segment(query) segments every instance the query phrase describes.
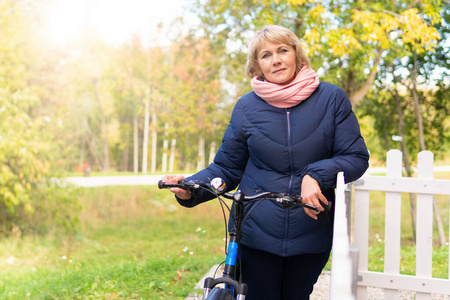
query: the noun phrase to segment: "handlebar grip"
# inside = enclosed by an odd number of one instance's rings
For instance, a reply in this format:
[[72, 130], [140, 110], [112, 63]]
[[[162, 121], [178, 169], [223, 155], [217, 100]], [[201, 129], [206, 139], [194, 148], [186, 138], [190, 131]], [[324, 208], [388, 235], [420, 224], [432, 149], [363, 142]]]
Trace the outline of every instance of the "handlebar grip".
[[183, 189], [188, 190], [192, 189], [191, 188], [191, 186], [186, 184], [185, 180], [181, 180], [177, 183], [166, 183], [161, 180], [159, 180], [158, 183], [158, 188], [161, 189], [165, 189], [174, 188], [174, 187]]
[[183, 182], [179, 181], [181, 182], [177, 184], [170, 183], [166, 183], [161, 180], [159, 180], [158, 183], [158, 187], [159, 189], [163, 189], [175, 187], [178, 187], [183, 188], [179, 186], [180, 184], [180, 183], [184, 183], [184, 180]]
[[326, 211], [330, 211], [332, 206], [332, 202], [330, 201], [328, 201], [328, 204], [326, 204], [323, 202], [319, 200], [319, 201], [321, 205], [325, 210]]
[[320, 210], [315, 206], [314, 206], [307, 204], [303, 204], [303, 206], [314, 211], [318, 212]]
[[161, 189], [167, 188], [167, 185], [161, 180], [159, 180], [158, 183], [158, 188]]

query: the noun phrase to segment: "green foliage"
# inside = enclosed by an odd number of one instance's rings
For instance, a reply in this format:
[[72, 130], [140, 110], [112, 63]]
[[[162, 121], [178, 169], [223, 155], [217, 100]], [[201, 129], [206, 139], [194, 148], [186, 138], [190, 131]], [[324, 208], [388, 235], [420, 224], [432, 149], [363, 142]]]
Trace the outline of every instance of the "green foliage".
[[[445, 117], [446, 109], [440, 113], [435, 109], [446, 105], [442, 102], [438, 104], [434, 93], [445, 93], [438, 98], [447, 103], [449, 98], [445, 94], [446, 86], [428, 82], [435, 72], [443, 73], [439, 80], [443, 80], [448, 72], [448, 10], [448, 4], [435, 0], [417, 2], [411, 1], [382, 2], [376, 1], [299, 1], [289, 0], [267, 1], [230, 1], [209, 0], [198, 1], [194, 13], [198, 15], [201, 21], [201, 29], [225, 64], [222, 68], [228, 80], [236, 84], [239, 91], [247, 91], [249, 84], [243, 73], [246, 58], [243, 54], [246, 50], [245, 46], [254, 31], [267, 24], [279, 24], [288, 27], [303, 39], [305, 48], [312, 63], [313, 69], [317, 70], [322, 80], [333, 83], [343, 88], [350, 98], [358, 115], [366, 117], [367, 122], [374, 123], [376, 130], [372, 130], [369, 124], [362, 124], [363, 134], [370, 145], [370, 150], [378, 159], [382, 159], [386, 151], [398, 145], [391, 141], [391, 136], [398, 130], [397, 111], [390, 103], [392, 99], [392, 78], [386, 70], [393, 68], [396, 75], [402, 78], [406, 89], [410, 89], [413, 55], [419, 55], [419, 84], [426, 84], [420, 95], [427, 147], [430, 151], [436, 151], [437, 157], [442, 157], [444, 141], [449, 139], [446, 128], [449, 117]], [[402, 93], [402, 106], [410, 111], [404, 113], [407, 120], [407, 146], [412, 156], [419, 150], [417, 138], [419, 134], [410, 96]]]
[[3, 275], [0, 281], [0, 298], [15, 299], [33, 298], [39, 299], [184, 299], [192, 290], [194, 286], [212, 265], [224, 261], [223, 244], [224, 225], [218, 203], [213, 201], [192, 209], [181, 208], [168, 191], [162, 191], [154, 187], [104, 187], [106, 188], [86, 189], [79, 195], [83, 208], [80, 220], [80, 231], [70, 239], [65, 235], [27, 236], [22, 238], [13, 236], [0, 240], [0, 267]]
[[[384, 257], [385, 253], [384, 249], [385, 243], [384, 239], [385, 233], [385, 193], [377, 191], [370, 191], [369, 224], [369, 270], [379, 272], [384, 271]], [[409, 194], [402, 192], [401, 219], [401, 234], [400, 267], [400, 274], [415, 275], [416, 246], [414, 240], [414, 236], [412, 231], [411, 210]], [[437, 225], [434, 223], [433, 232], [432, 269], [432, 276], [435, 278], [448, 278], [448, 244], [443, 246], [439, 246]], [[443, 195], [436, 195], [435, 200], [441, 214], [443, 224], [449, 224], [449, 206], [448, 197]], [[443, 173], [436, 176], [437, 178], [448, 179], [449, 173]], [[445, 229], [445, 236], [448, 236], [448, 225]]]
[[[0, 240], [0, 267], [2, 271], [0, 282], [0, 298], [15, 299], [184, 299], [211, 266], [222, 262], [225, 257], [223, 249], [224, 226], [220, 208], [215, 200], [190, 209], [179, 206], [168, 191], [151, 187], [108, 187], [83, 190], [79, 197], [83, 208], [80, 220], [80, 231], [70, 239], [66, 235], [12, 236]], [[371, 195], [370, 211], [369, 271], [382, 271], [384, 267], [384, 206], [383, 193], [374, 191]], [[401, 274], [415, 274], [415, 248], [410, 234], [404, 230], [408, 228], [408, 217], [403, 217], [402, 224]], [[433, 278], [447, 278], [448, 246], [440, 247], [434, 246], [433, 251]], [[442, 209], [448, 212], [448, 201], [444, 197], [436, 199]], [[409, 206], [404, 204], [402, 215], [408, 214]], [[443, 221], [448, 224], [448, 214], [444, 214]]]
[[[0, 283], [0, 295], [8, 299], [25, 299], [29, 297], [36, 299], [146, 299], [183, 299], [192, 291], [192, 287], [199, 279], [199, 275], [206, 271], [202, 265], [212, 260], [201, 260], [197, 258], [156, 258], [139, 263], [133, 262], [124, 262], [120, 263], [114, 262], [105, 265], [86, 263], [79, 264], [75, 263], [69, 266], [61, 266], [58, 271], [44, 270], [39, 270], [33, 273], [12, 274], [4, 281]], [[19, 280], [23, 284], [16, 285]]]
[[[85, 32], [77, 39], [61, 45], [50, 40], [44, 31], [45, 11], [53, 1], [7, 0], [0, 3], [0, 199], [2, 228], [5, 232], [17, 228], [42, 232], [50, 229], [50, 222], [38, 214], [51, 210], [60, 227], [70, 230], [68, 224], [77, 224], [77, 215], [69, 216], [64, 207], [77, 211], [76, 191], [49, 185], [52, 178], [60, 178], [64, 171], [82, 171], [83, 166], [90, 165], [94, 171], [128, 171], [132, 171], [134, 152], [138, 153], [138, 164], [142, 166], [142, 156], [145, 103], [149, 103], [151, 115], [156, 116], [156, 124], [150, 124], [150, 129], [158, 135], [149, 145], [156, 148], [156, 155], [149, 151], [148, 160], [155, 159], [158, 171], [162, 163], [162, 151], [169, 155], [172, 150], [162, 146], [175, 139], [175, 168], [180, 170], [196, 164], [199, 157], [198, 140], [205, 140], [205, 150], [218, 149], [236, 99], [252, 89], [244, 73], [248, 40], [255, 30], [266, 24], [282, 24], [293, 30], [302, 40], [314, 67], [324, 81], [329, 81], [343, 87], [355, 104], [356, 113], [361, 117], [363, 134], [373, 154], [382, 160], [386, 150], [397, 145], [389, 138], [397, 131], [399, 119], [393, 105], [393, 80], [391, 74], [398, 76], [398, 90], [409, 89], [412, 71], [417, 69], [418, 93], [424, 117], [424, 131], [427, 148], [435, 152], [437, 159], [445, 159], [449, 149], [448, 82], [444, 80], [448, 74], [448, 41], [449, 26], [448, 5], [440, 0], [383, 2], [371, 1], [305, 1], [289, 0], [267, 1], [232, 1], [214, 0], [198, 1], [192, 12], [200, 19], [200, 28], [191, 28], [181, 19], [171, 25], [179, 31], [170, 45], [159, 45], [137, 34], [121, 45], [108, 45], [93, 31]], [[419, 134], [408, 91], [400, 94], [405, 117], [407, 147], [413, 158], [419, 147], [415, 137]], [[65, 204], [58, 207], [57, 196]], [[139, 137], [135, 149], [134, 133]], [[442, 77], [436, 79], [436, 69]]]
[[[433, 248], [433, 257], [432, 278], [440, 278], [447, 279], [448, 275], [445, 267], [449, 266], [448, 265], [448, 246], [442, 246], [444, 247]], [[405, 246], [407, 247], [402, 247], [400, 255], [401, 256], [400, 269], [400, 274], [411, 275], [415, 275], [416, 271], [415, 270], [416, 247], [412, 246]], [[370, 265], [369, 270], [376, 272], [383, 272], [384, 268], [384, 243], [385, 242], [381, 241], [369, 247], [369, 251]]]
[[[0, 205], [2, 212], [0, 218], [2, 226], [0, 230], [4, 235], [16, 227], [25, 232], [30, 230], [45, 232], [57, 226], [63, 226], [66, 231], [70, 231], [76, 223], [77, 213], [77, 199], [74, 187], [62, 187], [56, 182], [59, 166], [53, 162], [58, 162], [58, 156], [52, 148], [52, 134], [48, 131], [46, 117], [33, 117], [29, 112], [38, 101], [26, 91], [18, 91], [10, 94], [7, 90], [0, 89], [0, 104], [1, 110], [0, 117], [3, 121], [0, 125], [1, 134], [0, 139]], [[48, 143], [41, 143], [45, 139]]]
[[[394, 47], [402, 47], [407, 43], [412, 51], [432, 51], [440, 37], [439, 32], [431, 25], [439, 24], [441, 17], [439, 13], [442, 1], [422, 1], [420, 6], [408, 1], [387, 2], [371, 1], [294, 1], [285, 0], [275, 1], [237, 1], [227, 2], [216, 0], [207, 1], [198, 1], [194, 12], [200, 16], [202, 29], [218, 50], [217, 55], [222, 55], [229, 66], [231, 61], [240, 60], [238, 65], [245, 66], [245, 56], [230, 56], [230, 52], [237, 53], [245, 49], [245, 45], [253, 31], [267, 24], [279, 24], [288, 27], [304, 40], [306, 49], [309, 54], [314, 69], [320, 69], [324, 74], [323, 79], [342, 86], [355, 104], [361, 100], [361, 95], [367, 92], [365, 84], [371, 82], [367, 75], [380, 63], [379, 56]], [[226, 47], [231, 44], [239, 47]], [[233, 78], [233, 82], [240, 82]]]
[[44, 150], [34, 136], [38, 131], [39, 126], [37, 126], [26, 112], [35, 100], [32, 96], [24, 92], [9, 93], [5, 89], [0, 89], [0, 107], [2, 107], [1, 116], [2, 120], [1, 127], [2, 136], [0, 142], [1, 182], [0, 186], [1, 204], [11, 213], [16, 213], [16, 207], [22, 204], [27, 205], [28, 210], [32, 210], [29, 204], [29, 192], [42, 178], [42, 174], [48, 173], [48, 165], [43, 161], [39, 159], [40, 154], [46, 150], [44, 144]]
[[[412, 90], [414, 86], [411, 80], [412, 73], [417, 72], [416, 91], [419, 99], [419, 103], [422, 113], [424, 137], [426, 148], [434, 153], [437, 160], [445, 158], [450, 137], [448, 128], [449, 124], [450, 97], [448, 93], [449, 85], [445, 75], [449, 72], [448, 63], [448, 47], [443, 39], [438, 45], [435, 52], [430, 51], [425, 54], [412, 54], [408, 49], [400, 48], [392, 48], [390, 55], [384, 58], [384, 64], [381, 66], [372, 92], [367, 95], [365, 101], [358, 107], [363, 115], [375, 117], [374, 127], [376, 135], [382, 147], [374, 153], [379, 159], [383, 159], [384, 153], [393, 148], [400, 148], [399, 142], [392, 141], [391, 136], [396, 135], [403, 136], [410, 158], [414, 160], [420, 150], [418, 138], [419, 134]], [[397, 92], [400, 102], [400, 108], [403, 115], [404, 128], [405, 132], [400, 132], [400, 114], [395, 101]], [[444, 21], [442, 25], [435, 28], [444, 36], [448, 35], [449, 23]], [[443, 10], [442, 15], [443, 20], [448, 19], [448, 10]]]
[[39, 189], [33, 190], [31, 197], [33, 200], [33, 207], [35, 211], [32, 215], [25, 218], [26, 224], [21, 226], [37, 233], [44, 234], [50, 232], [55, 232], [68, 235], [74, 234], [79, 230], [80, 222], [80, 214], [82, 207], [79, 201], [80, 188], [56, 182], [49, 182], [40, 184]]
[[[61, 188], [53, 182], [61, 171], [60, 167], [61, 159], [51, 117], [41, 110], [42, 100], [38, 84], [33, 83], [35, 73], [30, 72], [37, 65], [36, 56], [31, 54], [32, 47], [32, 30], [25, 20], [30, 16], [28, 1], [3, 1], [0, 6], [2, 29], [0, 33], [0, 40], [5, 41], [0, 49], [0, 193], [0, 231], [2, 235], [7, 234], [13, 230], [45, 232], [56, 226], [63, 226], [68, 231], [76, 222], [76, 197], [69, 188]], [[41, 209], [48, 213], [53, 218], [47, 219], [38, 216], [43, 214]]]

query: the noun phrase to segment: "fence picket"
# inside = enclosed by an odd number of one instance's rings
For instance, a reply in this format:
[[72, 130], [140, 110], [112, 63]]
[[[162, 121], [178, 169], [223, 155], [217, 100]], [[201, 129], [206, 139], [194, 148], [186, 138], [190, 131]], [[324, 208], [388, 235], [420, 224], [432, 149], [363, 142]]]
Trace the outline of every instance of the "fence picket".
[[[385, 253], [389, 253], [389, 255], [385, 255], [384, 266], [384, 272], [388, 274], [399, 274], [400, 264], [401, 218], [401, 192], [386, 192], [385, 203]], [[390, 150], [387, 154], [387, 177], [391, 177], [398, 178], [402, 177], [402, 153], [398, 150]], [[398, 290], [392, 289], [384, 289], [384, 299], [398, 299]]]
[[[358, 274], [362, 280], [358, 282], [357, 299], [367, 299], [367, 287], [382, 287], [385, 291], [384, 299], [398, 299], [398, 290], [407, 290], [416, 292], [416, 299], [420, 300], [431, 299], [431, 293], [450, 295], [450, 279], [432, 278], [433, 199], [435, 194], [442, 195], [450, 195], [450, 180], [439, 180], [433, 179], [433, 153], [426, 151], [420, 152], [418, 156], [418, 178], [401, 178], [402, 165], [401, 152], [397, 150], [390, 150], [387, 157], [387, 172], [386, 177], [365, 175], [353, 185], [355, 192], [354, 208], [353, 241], [358, 248], [359, 252]], [[376, 191], [386, 191], [385, 216], [385, 256], [384, 273], [368, 271], [369, 207], [369, 192]], [[401, 224], [401, 193], [417, 193], [416, 264], [416, 276], [399, 274], [400, 270]], [[450, 275], [450, 262], [449, 264], [449, 277]]]
[[[359, 250], [358, 270], [364, 271], [368, 271], [368, 243], [369, 221], [369, 191], [361, 191], [355, 191], [355, 200], [354, 209], [355, 213], [354, 220], [354, 224], [358, 224], [354, 226], [354, 243]], [[357, 299], [362, 300], [367, 299], [367, 288], [363, 286], [357, 286]]]
[[[416, 241], [416, 276], [431, 278], [432, 276], [432, 249], [433, 217], [433, 195], [417, 194], [417, 226], [416, 230], [417, 234]], [[418, 156], [418, 178], [426, 178], [428, 179], [433, 178], [433, 164], [434, 160], [433, 153], [429, 151], [421, 151]], [[431, 295], [418, 292], [416, 295], [416, 300], [427, 300], [431, 299]]]

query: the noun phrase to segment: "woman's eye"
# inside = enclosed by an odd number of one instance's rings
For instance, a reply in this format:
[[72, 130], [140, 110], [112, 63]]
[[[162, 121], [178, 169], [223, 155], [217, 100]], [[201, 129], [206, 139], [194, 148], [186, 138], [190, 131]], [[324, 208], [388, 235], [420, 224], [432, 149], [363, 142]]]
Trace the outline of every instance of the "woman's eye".
[[288, 52], [288, 49], [281, 49], [280, 52], [283, 53]]
[[264, 54], [260, 57], [263, 59], [269, 57], [269, 54], [267, 53]]

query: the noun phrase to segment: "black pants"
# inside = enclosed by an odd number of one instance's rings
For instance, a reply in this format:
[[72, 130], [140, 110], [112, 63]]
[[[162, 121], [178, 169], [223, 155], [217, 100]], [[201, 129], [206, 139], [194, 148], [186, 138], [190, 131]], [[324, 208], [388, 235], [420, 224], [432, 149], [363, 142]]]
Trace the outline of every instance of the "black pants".
[[248, 286], [248, 294], [245, 300], [308, 300], [315, 284], [330, 255], [329, 251], [323, 253], [313, 254], [305, 254], [288, 257], [283, 257], [247, 247], [241, 245], [241, 259], [243, 280]]

